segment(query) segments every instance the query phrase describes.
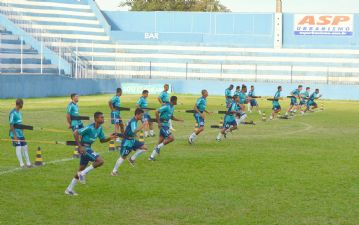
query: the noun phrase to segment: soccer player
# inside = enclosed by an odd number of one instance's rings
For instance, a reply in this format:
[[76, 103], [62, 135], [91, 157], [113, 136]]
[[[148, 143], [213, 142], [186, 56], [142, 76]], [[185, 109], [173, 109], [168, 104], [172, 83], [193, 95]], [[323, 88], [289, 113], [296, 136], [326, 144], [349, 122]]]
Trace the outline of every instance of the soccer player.
[[241, 92], [239, 94], [239, 103], [242, 111], [245, 111], [245, 105], [248, 100], [247, 94], [245, 93], [247, 93], [247, 89], [246, 85], [243, 84], [242, 87]]
[[[122, 90], [121, 88], [117, 88], [116, 93], [116, 95], [111, 98], [108, 103], [109, 107], [111, 111], [111, 122], [114, 126], [114, 133], [119, 133], [119, 129], [121, 129], [121, 133], [125, 132], [124, 131], [124, 125], [120, 115], [120, 108], [121, 102], [120, 98], [122, 95]], [[117, 141], [119, 141], [118, 139]]]
[[156, 119], [158, 123], [158, 126], [160, 130], [159, 140], [151, 155], [148, 159], [151, 161], [154, 161], [156, 156], [161, 153], [160, 152], [161, 148], [170, 143], [174, 141], [174, 138], [169, 128], [169, 120], [171, 119], [175, 121], [179, 121], [183, 122], [184, 121], [173, 116], [174, 110], [174, 106], [177, 105], [177, 97], [175, 96], [171, 96], [170, 102], [164, 105], [156, 111]]
[[20, 98], [16, 100], [16, 105], [14, 109], [9, 113], [9, 118], [10, 130], [9, 135], [13, 142], [13, 146], [15, 147], [16, 154], [21, 168], [24, 168], [25, 166], [23, 162], [22, 155], [22, 153], [26, 161], [26, 165], [29, 169], [32, 165], [29, 158], [28, 152], [28, 148], [23, 131], [22, 129], [15, 128], [16, 125], [21, 125], [22, 123], [22, 115], [20, 111], [22, 110], [24, 104], [23, 100]]
[[248, 94], [248, 96], [250, 99], [250, 106], [248, 110], [250, 111], [248, 112], [252, 112], [253, 108], [256, 107], [259, 114], [261, 114], [261, 109], [260, 111], [259, 106], [256, 99], [254, 98], [256, 97], [255, 93], [255, 89], [253, 85], [251, 85], [251, 88]]
[[234, 85], [232, 84], [226, 89], [225, 88], [225, 93], [226, 105], [227, 110], [230, 106], [233, 100], [232, 91], [234, 87]]
[[[160, 104], [163, 105], [167, 105], [165, 104], [169, 103], [169, 96], [168, 94], [169, 86], [170, 85], [166, 84], [164, 86], [164, 91], [161, 92], [158, 98], [157, 98]], [[169, 126], [171, 130], [174, 130], [174, 127], [173, 129], [171, 118], [169, 121]]]
[[[79, 182], [85, 185], [85, 177], [90, 171], [103, 165], [104, 161], [102, 157], [98, 154], [92, 150], [91, 145], [95, 142], [98, 137], [101, 143], [104, 143], [117, 138], [117, 134], [112, 134], [110, 137], [106, 138], [103, 132], [102, 124], [104, 123], [104, 117], [102, 112], [96, 112], [94, 115], [94, 120], [95, 122], [91, 124], [86, 127], [74, 131], [75, 140], [78, 145], [79, 151], [81, 155], [79, 170], [74, 177], [65, 191], [65, 194], [70, 195], [78, 195], [74, 190], [75, 185]], [[90, 161], [93, 162], [91, 166], [86, 167]]]
[[241, 91], [241, 87], [240, 86], [236, 86], [236, 89], [233, 95], [233, 97], [239, 96], [237, 97], [239, 97]]
[[308, 98], [309, 98], [310, 91], [310, 87], [306, 87], [306, 90], [305, 91], [301, 93], [301, 100], [300, 102], [301, 114], [304, 115], [304, 110], [306, 109], [303, 109], [303, 105], [306, 108]]
[[314, 109], [318, 108], [318, 106], [316, 102], [314, 100], [318, 99], [323, 96], [320, 94], [319, 93], [319, 89], [315, 89], [315, 92], [314, 92], [310, 95], [308, 100], [307, 103], [307, 110], [306, 108], [305, 113], [308, 109], [310, 112], [314, 112]]
[[279, 103], [279, 100], [283, 99], [279, 96], [281, 96], [282, 88], [281, 86], [278, 86], [277, 91], [274, 96], [272, 103], [273, 106], [272, 111], [273, 109], [271, 116], [270, 115], [270, 120], [274, 119], [277, 116], [275, 115], [281, 111], [281, 107]]
[[193, 132], [188, 138], [188, 140], [189, 144], [193, 144], [199, 134], [204, 130], [205, 118], [205, 113], [210, 114], [212, 114], [206, 110], [207, 104], [208, 91], [204, 89], [204, 90], [201, 91], [202, 97], [198, 98], [195, 105], [194, 106], [194, 112], [195, 110], [194, 117], [196, 121], [198, 129]]
[[66, 119], [67, 119], [68, 128], [71, 128], [73, 132], [78, 129], [80, 129], [84, 127], [82, 121], [80, 120], [71, 119], [72, 116], [80, 116], [79, 111], [78, 103], [79, 99], [79, 95], [75, 93], [71, 94], [71, 99], [72, 101], [68, 104], [67, 109]]
[[303, 85], [299, 85], [297, 89], [293, 90], [290, 94], [291, 98], [290, 105], [285, 114], [285, 116], [289, 116], [288, 115], [289, 112], [293, 113], [291, 112], [296, 112], [299, 108], [300, 106], [298, 104], [297, 99], [301, 100], [299, 99], [302, 97], [300, 97]]
[[[143, 90], [142, 95], [137, 102], [136, 107], [136, 108], [140, 108], [144, 110], [145, 113], [143, 115], [142, 121], [144, 129], [144, 136], [146, 137], [150, 136], [152, 137], [154, 136], [153, 123], [152, 121], [151, 123], [151, 118], [146, 108], [148, 108], [148, 104], [147, 100], [149, 93], [149, 91], [147, 90]], [[148, 131], [149, 129], [149, 133]]]
[[222, 136], [226, 137], [226, 135], [236, 129], [237, 129], [236, 115], [240, 109], [239, 104], [239, 99], [241, 99], [237, 96], [236, 96], [230, 107], [227, 112], [224, 119], [224, 123], [223, 127], [217, 136], [216, 141], [219, 142], [222, 140]]
[[124, 133], [124, 137], [121, 146], [120, 152], [120, 156], [115, 165], [111, 173], [112, 176], [118, 176], [118, 170], [122, 163], [126, 160], [127, 157], [131, 152], [133, 150], [137, 152], [131, 156], [128, 160], [131, 164], [133, 167], [137, 157], [147, 150], [147, 146], [142, 142], [136, 140], [135, 137], [138, 132], [143, 129], [143, 125], [140, 127], [138, 127], [138, 121], [142, 119], [144, 114], [144, 110], [138, 108], [135, 110], [135, 114], [134, 116], [128, 123]]

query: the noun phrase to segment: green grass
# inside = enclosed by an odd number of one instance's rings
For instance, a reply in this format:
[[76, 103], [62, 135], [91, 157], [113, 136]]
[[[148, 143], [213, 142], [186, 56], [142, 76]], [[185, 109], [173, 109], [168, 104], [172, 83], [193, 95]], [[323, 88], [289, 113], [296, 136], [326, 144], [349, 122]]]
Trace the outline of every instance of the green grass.
[[[359, 153], [358, 102], [325, 101], [325, 111], [296, 117], [291, 120], [280, 120], [261, 122], [258, 113], [249, 114], [249, 118], [259, 122], [257, 126], [242, 126], [221, 143], [214, 142], [218, 130], [208, 128], [214, 124], [218, 124], [220, 115], [207, 116], [206, 129], [193, 146], [188, 145], [186, 138], [193, 130], [194, 120], [191, 114], [175, 113], [177, 117], [185, 119], [185, 123], [174, 123], [176, 141], [163, 148], [157, 162], [147, 162], [150, 151], [139, 157], [135, 169], [126, 162], [121, 166], [119, 177], [111, 177], [110, 173], [118, 156], [118, 152], [107, 152], [108, 145], [96, 143], [93, 148], [105, 158], [105, 165], [87, 175], [87, 185], [77, 185], [75, 189], [81, 195], [74, 197], [64, 195], [64, 191], [78, 167], [78, 159], [7, 173], [18, 166], [14, 149], [9, 142], [0, 141], [0, 191], [1, 195], [0, 224], [358, 224], [359, 206]], [[69, 98], [58, 97], [42, 99], [26, 99], [23, 114], [24, 124], [67, 131], [58, 133], [39, 131], [26, 131], [26, 137], [30, 140], [71, 140], [73, 135], [66, 129], [64, 113]], [[42, 147], [44, 162], [70, 158], [74, 149], [65, 146], [29, 143], [30, 157], [35, 160], [35, 151], [38, 146]], [[110, 95], [82, 96], [79, 103], [81, 115], [91, 115], [99, 109], [109, 115], [109, 111], [106, 105]], [[15, 100], [1, 100], [0, 138], [7, 138], [7, 122], [8, 114]], [[223, 97], [209, 96], [208, 103], [208, 110], [223, 110]], [[196, 97], [187, 95], [180, 95], [178, 109], [191, 109]], [[124, 106], [132, 107], [138, 96], [123, 96], [122, 101]], [[147, 138], [146, 142], [151, 152], [158, 138]], [[269, 115], [270, 111], [270, 103], [263, 100], [259, 102]], [[109, 134], [113, 130], [107, 118], [105, 133]], [[157, 106], [154, 96], [150, 96], [150, 106]], [[121, 115], [128, 120], [133, 112], [126, 112]], [[287, 107], [287, 102], [282, 102], [283, 108]]]

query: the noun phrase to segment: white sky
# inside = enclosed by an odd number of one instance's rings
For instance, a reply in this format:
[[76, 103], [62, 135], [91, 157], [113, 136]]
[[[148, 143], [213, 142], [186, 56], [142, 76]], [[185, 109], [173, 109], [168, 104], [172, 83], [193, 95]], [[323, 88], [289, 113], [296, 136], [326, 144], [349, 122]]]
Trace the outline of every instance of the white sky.
[[[317, 13], [359, 13], [359, 0], [283, 0], [283, 8], [284, 12], [291, 12], [308, 13], [312, 12]], [[275, 0], [220, 0], [221, 3], [229, 8], [234, 12], [274, 12], [275, 8]], [[128, 10], [126, 9], [117, 7], [122, 0], [96, 0], [96, 1], [102, 10]]]

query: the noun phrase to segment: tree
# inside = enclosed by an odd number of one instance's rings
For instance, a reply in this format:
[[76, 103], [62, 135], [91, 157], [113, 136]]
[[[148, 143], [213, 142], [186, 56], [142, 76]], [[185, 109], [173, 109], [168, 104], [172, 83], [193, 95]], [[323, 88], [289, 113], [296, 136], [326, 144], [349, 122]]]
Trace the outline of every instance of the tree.
[[131, 11], [191, 11], [212, 12], [229, 12], [230, 10], [219, 2], [219, 0], [125, 0], [119, 5], [122, 7], [129, 7]]

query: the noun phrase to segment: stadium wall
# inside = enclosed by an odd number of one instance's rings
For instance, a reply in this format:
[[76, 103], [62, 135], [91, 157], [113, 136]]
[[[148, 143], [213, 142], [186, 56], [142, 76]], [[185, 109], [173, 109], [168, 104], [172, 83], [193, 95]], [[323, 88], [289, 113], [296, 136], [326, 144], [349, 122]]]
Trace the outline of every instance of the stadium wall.
[[218, 45], [252, 47], [273, 47], [273, 18], [274, 14], [270, 13], [254, 14], [232, 13], [210, 13], [188, 12], [119, 12], [105, 11], [104, 14], [112, 28], [111, 36], [112, 40], [119, 42], [128, 42], [159, 43], [176, 43], [187, 44]]
[[[119, 42], [136, 42], [157, 44], [170, 43], [174, 43], [204, 45], [211, 45], [234, 46], [250, 48], [272, 48], [274, 44], [274, 13], [211, 13], [189, 12], [125, 12], [103, 11], [104, 15], [107, 19], [112, 28], [111, 35], [112, 40]], [[294, 35], [295, 26], [294, 21], [295, 14], [291, 13], [283, 13], [283, 48], [306, 48], [310, 49], [314, 48], [339, 49], [359, 49], [359, 35], [355, 35], [359, 28], [359, 14], [353, 14], [353, 26], [354, 34], [350, 36], [322, 35]]]
[[[24, 75], [0, 75], [0, 98], [28, 98], [37, 97], [60, 96], [66, 96], [74, 92], [83, 95], [87, 95], [105, 93], [114, 93], [115, 89], [121, 86], [121, 83], [134, 83], [151, 85], [152, 84], [161, 84], [168, 83], [172, 85], [172, 89], [174, 93], [183, 94], [191, 94], [198, 95], [202, 89], [207, 89], [211, 95], [224, 95], [224, 89], [228, 87], [232, 82], [235, 86], [243, 84], [240, 82], [209, 80], [155, 80], [125, 79], [117, 80], [113, 79], [103, 80], [81, 79], [78, 80], [70, 78], [58, 76]], [[359, 100], [359, 86], [351, 85], [310, 85], [311, 89], [319, 88], [325, 99], [336, 100]], [[256, 94], [263, 96], [273, 96], [278, 85], [283, 85], [283, 97], [296, 88], [297, 84], [289, 84], [253, 83], [256, 88]], [[246, 84], [250, 86], [251, 82]]]

